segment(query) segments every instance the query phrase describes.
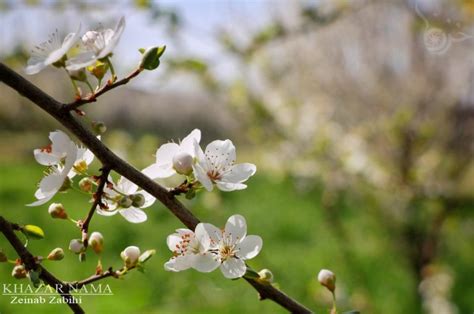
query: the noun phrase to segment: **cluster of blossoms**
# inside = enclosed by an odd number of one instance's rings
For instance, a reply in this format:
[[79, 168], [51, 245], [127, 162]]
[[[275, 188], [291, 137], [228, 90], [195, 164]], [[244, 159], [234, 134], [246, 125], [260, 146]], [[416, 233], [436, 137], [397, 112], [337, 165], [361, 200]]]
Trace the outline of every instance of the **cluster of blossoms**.
[[229, 191], [245, 189], [247, 186], [243, 183], [256, 173], [256, 165], [248, 163], [235, 164], [236, 158], [236, 149], [231, 140], [216, 140], [207, 145], [205, 153], [200, 146], [201, 134], [200, 130], [195, 129], [178, 144], [174, 143], [168, 143], [161, 146], [156, 153], [156, 162], [142, 171], [152, 179], [172, 177], [174, 174], [186, 175], [190, 181], [198, 181], [207, 191], [212, 191], [214, 184], [219, 189], [223, 191]]
[[199, 223], [196, 227], [194, 232], [188, 229], [178, 229], [175, 233], [168, 236], [167, 241], [168, 248], [174, 253], [172, 257], [165, 265], [166, 270], [177, 272], [191, 268], [195, 269], [201, 272], [210, 272], [219, 267], [226, 278], [232, 279], [241, 277], [245, 275], [247, 269], [245, 261], [258, 255], [262, 247], [263, 243], [261, 237], [254, 235], [247, 235], [247, 227], [245, 218], [240, 215], [233, 215], [228, 220], [223, 230], [218, 228], [211, 224], [207, 223]]
[[[110, 29], [104, 29], [90, 30], [86, 32], [81, 36], [81, 26], [79, 26], [76, 32], [68, 34], [61, 42], [57, 31], [51, 35], [48, 40], [35, 47], [32, 51], [32, 55], [28, 62], [25, 72], [28, 74], [36, 74], [48, 66], [53, 65], [59, 67], [64, 67], [69, 71], [78, 71], [94, 64], [99, 61], [102, 62], [112, 55], [113, 50], [117, 45], [125, 27], [125, 20], [122, 16], [114, 30]], [[73, 46], [77, 44], [80, 39], [82, 52], [69, 60], [67, 54]]]

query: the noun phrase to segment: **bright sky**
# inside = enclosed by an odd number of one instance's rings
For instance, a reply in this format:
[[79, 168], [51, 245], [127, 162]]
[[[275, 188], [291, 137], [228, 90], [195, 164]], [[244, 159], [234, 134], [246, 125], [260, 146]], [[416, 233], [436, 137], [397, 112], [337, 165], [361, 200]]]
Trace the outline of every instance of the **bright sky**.
[[224, 73], [231, 71], [228, 60], [223, 60], [219, 45], [215, 42], [215, 35], [221, 29], [228, 29], [243, 34], [248, 33], [264, 25], [270, 16], [270, 10], [279, 2], [275, 1], [204, 0], [198, 1], [193, 0], [181, 1], [160, 1], [160, 6], [167, 8], [175, 8], [183, 20], [183, 30], [178, 38], [171, 38], [165, 30], [165, 22], [158, 20], [152, 20], [148, 11], [137, 9], [128, 5], [132, 1], [115, 1], [113, 5], [102, 5], [96, 9], [91, 9], [82, 12], [70, 6], [61, 11], [53, 10], [47, 6], [35, 7], [21, 5], [19, 1], [6, 0], [16, 5], [6, 11], [0, 12], [0, 58], [12, 52], [16, 45], [22, 44], [29, 50], [36, 44], [46, 40], [49, 34], [57, 28], [64, 35], [77, 29], [78, 25], [82, 23], [83, 29], [94, 28], [101, 23], [106, 27], [114, 28], [118, 18], [122, 15], [126, 17], [127, 26], [120, 43], [115, 51], [114, 57], [119, 68], [128, 69], [134, 67], [139, 59], [137, 48], [167, 44], [167, 54], [174, 57], [191, 53], [199, 56], [212, 63]]

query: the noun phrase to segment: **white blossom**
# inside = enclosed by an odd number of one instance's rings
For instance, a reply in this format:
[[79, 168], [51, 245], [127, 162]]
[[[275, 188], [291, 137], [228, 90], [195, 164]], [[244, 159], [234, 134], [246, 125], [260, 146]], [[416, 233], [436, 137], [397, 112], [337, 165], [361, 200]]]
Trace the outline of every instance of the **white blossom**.
[[[49, 164], [48, 173], [39, 183], [39, 187], [35, 193], [36, 201], [26, 206], [39, 206], [49, 201], [62, 187], [66, 180], [69, 180], [68, 175], [72, 170], [77, 156], [77, 147], [65, 134], [60, 131], [57, 131], [55, 136], [50, 135], [52, 142], [52, 144], [43, 149], [37, 154], [35, 149], [35, 159], [41, 164]], [[59, 158], [59, 162], [55, 162], [55, 158]], [[47, 156], [50, 152], [52, 156]]]
[[[118, 213], [124, 217], [128, 221], [132, 223], [140, 223], [147, 220], [147, 214], [140, 208], [146, 208], [150, 206], [155, 202], [155, 198], [145, 191], [142, 190], [138, 191], [138, 186], [122, 176], [115, 185], [111, 177], [107, 178], [112, 184], [112, 188], [105, 186], [104, 191], [106, 194], [106, 201], [108, 208], [104, 209], [98, 208], [97, 213], [104, 216], [111, 216]], [[143, 202], [136, 204], [132, 199], [137, 194], [141, 194]], [[123, 202], [124, 199], [130, 202]]]
[[[201, 272], [209, 272], [215, 269], [215, 258], [213, 254], [208, 251], [210, 248], [210, 240], [206, 241], [198, 241], [194, 232], [188, 229], [177, 229], [175, 233], [168, 236], [167, 241], [168, 248], [173, 252], [173, 256], [164, 266], [166, 270], [176, 272], [188, 269], [193, 268]], [[196, 228], [196, 232], [198, 233], [203, 231], [202, 227]]]
[[62, 59], [71, 48], [78, 40], [81, 27], [80, 24], [78, 30], [74, 33], [70, 33], [66, 36], [62, 42], [59, 37], [57, 29], [53, 34], [51, 34], [48, 40], [36, 46], [34, 50], [32, 50], [32, 55], [27, 62], [27, 66], [25, 70], [26, 74], [30, 75], [38, 73], [46, 67]]
[[39, 200], [28, 205], [29, 206], [39, 206], [49, 201], [62, 187], [66, 180], [71, 179], [79, 173], [86, 170], [88, 166], [94, 159], [94, 155], [87, 148], [79, 147], [63, 132], [58, 130], [50, 133], [49, 136], [51, 143], [45, 147], [34, 150], [34, 157], [39, 164], [49, 167], [46, 176], [41, 180], [39, 187], [34, 196]]
[[97, 61], [110, 56], [118, 43], [125, 27], [125, 21], [124, 17], [121, 17], [114, 30], [110, 29], [106, 29], [92, 30], [85, 33], [82, 37], [82, 43], [86, 51], [66, 61], [66, 67], [68, 71], [75, 71], [86, 67], [92, 65]]
[[219, 267], [226, 278], [238, 278], [244, 276], [246, 272], [246, 268], [245, 261], [254, 257], [259, 254], [263, 244], [262, 240], [259, 236], [253, 235], [246, 236], [247, 228], [245, 218], [239, 215], [233, 215], [228, 219], [224, 231], [208, 223], [200, 223], [196, 226], [194, 234], [191, 230], [185, 229], [178, 229], [176, 233], [169, 236], [167, 240], [168, 247], [173, 252], [173, 256], [165, 265], [165, 269], [173, 271], [179, 271], [192, 268], [202, 272], [210, 272]]
[[236, 160], [236, 151], [232, 141], [228, 140], [223, 141], [221, 140], [216, 140], [207, 145], [205, 154], [197, 142], [194, 143], [195, 155], [197, 160], [193, 167], [196, 178], [208, 191], [212, 191], [214, 183], [221, 191], [229, 191], [245, 189], [247, 185], [243, 184], [249, 177], [255, 174], [256, 168], [255, 164], [248, 163], [234, 164]]
[[171, 177], [177, 173], [187, 175], [191, 173], [195, 155], [194, 142], [199, 143], [201, 138], [201, 131], [198, 129], [194, 129], [191, 133], [184, 138], [179, 144], [173, 143], [166, 143], [159, 148], [156, 153], [156, 162], [143, 170], [143, 173], [153, 179]]

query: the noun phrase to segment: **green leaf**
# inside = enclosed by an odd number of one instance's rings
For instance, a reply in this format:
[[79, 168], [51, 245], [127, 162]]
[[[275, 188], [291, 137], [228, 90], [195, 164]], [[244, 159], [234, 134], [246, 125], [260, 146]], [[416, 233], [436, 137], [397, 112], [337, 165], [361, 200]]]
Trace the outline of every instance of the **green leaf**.
[[144, 48], [139, 48], [138, 50], [141, 54], [145, 53], [146, 49]]
[[166, 46], [161, 46], [163, 47], [153, 47], [147, 48], [143, 55], [142, 59], [140, 63], [140, 67], [141, 69], [152, 70], [156, 69], [160, 64], [160, 58], [163, 54], [166, 48]]
[[39, 227], [34, 225], [26, 225], [22, 227], [21, 230], [27, 237], [27, 238], [38, 239], [43, 239], [45, 235], [43, 230]]

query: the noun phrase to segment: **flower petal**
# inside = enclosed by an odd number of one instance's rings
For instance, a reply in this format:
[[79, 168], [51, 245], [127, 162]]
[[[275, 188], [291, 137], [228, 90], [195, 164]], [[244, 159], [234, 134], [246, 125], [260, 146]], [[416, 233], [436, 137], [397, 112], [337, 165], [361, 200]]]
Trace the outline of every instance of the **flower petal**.
[[[175, 251], [178, 245], [180, 245], [180, 243], [182, 240], [181, 234], [175, 233], [173, 234], [172, 234], [167, 237], [167, 242], [166, 240], [169, 249], [171, 250], [169, 251]], [[190, 233], [193, 233], [191, 232], [193, 231], [189, 230]]]
[[44, 62], [46, 58], [45, 58], [32, 57], [28, 59], [27, 66], [25, 69], [25, 73], [28, 75], [33, 75], [38, 73], [42, 70], [48, 66], [44, 63]]
[[175, 154], [179, 153], [180, 149], [178, 144], [174, 143], [167, 143], [160, 146], [156, 153], [156, 163], [160, 165], [168, 164], [171, 163], [172, 165], [172, 160]]
[[118, 210], [105, 210], [99, 208], [99, 206], [96, 210], [97, 214], [104, 216], [112, 216], [116, 214], [117, 214]]
[[261, 237], [259, 236], [253, 235], [249, 235], [242, 240], [242, 242], [237, 245], [237, 247], [238, 251], [236, 255], [243, 260], [250, 259], [258, 255], [261, 250], [263, 245], [263, 241]]
[[152, 179], [153, 180], [159, 178], [166, 178], [170, 177], [176, 173], [174, 169], [172, 167], [172, 163], [162, 164], [155, 163], [142, 170], [142, 173], [146, 175]]
[[204, 254], [194, 255], [193, 258], [193, 262], [192, 267], [196, 270], [200, 272], [211, 272], [217, 268], [218, 268], [220, 264], [211, 253], [202, 253]]
[[254, 175], [256, 171], [256, 167], [254, 164], [248, 163], [240, 163], [242, 164], [237, 164], [231, 167], [229, 170], [222, 174], [220, 181], [231, 183], [240, 183], [246, 181], [250, 176]]
[[[205, 249], [211, 248], [216, 246], [219, 242], [222, 237], [222, 231], [213, 225], [208, 223], [200, 223], [196, 226], [195, 230], [195, 234], [196, 238], [201, 244], [204, 248]], [[208, 246], [207, 248], [205, 247]]]
[[164, 266], [165, 270], [170, 271], [177, 272], [188, 269], [192, 266], [192, 257], [189, 255], [185, 255], [183, 256], [179, 256], [171, 258], [169, 261], [164, 264]]
[[147, 220], [147, 216], [145, 212], [140, 209], [133, 207], [129, 207], [131, 208], [123, 209], [119, 210], [119, 213], [128, 221], [132, 223], [141, 223]]
[[228, 219], [226, 224], [225, 227], [225, 234], [232, 237], [232, 243], [238, 243], [244, 239], [246, 235], [247, 229], [246, 221], [244, 217], [240, 215], [233, 215]]
[[105, 47], [99, 54], [97, 57], [99, 59], [106, 57], [111, 53], [118, 43], [123, 32], [125, 28], [125, 18], [121, 17], [114, 30], [112, 36], [107, 36], [109, 39]]
[[194, 164], [193, 167], [193, 171], [196, 178], [206, 189], [206, 190], [211, 191], [213, 190], [213, 184], [211, 180], [207, 174], [206, 170], [203, 168], [201, 164]]
[[203, 251], [207, 251], [210, 248], [211, 244], [211, 238], [208, 232], [209, 229], [211, 231], [213, 226], [208, 228], [208, 230], [206, 230], [204, 223], [200, 223], [195, 227], [195, 231], [194, 234], [197, 241], [199, 242], [203, 249]]
[[224, 141], [220, 140], [216, 140], [210, 143], [206, 148], [205, 155], [212, 167], [224, 171], [228, 170], [234, 163], [236, 159], [236, 154], [235, 147], [231, 141], [227, 139]]
[[125, 194], [130, 195], [128, 194], [133, 194], [137, 191], [138, 187], [138, 186], [129, 180], [125, 177], [121, 176], [118, 181], [117, 184], [117, 189]]
[[70, 147], [71, 143], [73, 143], [67, 134], [59, 130], [50, 133], [49, 137], [51, 141], [52, 145], [51, 147], [52, 151], [52, 153], [63, 157], [67, 152]]
[[245, 264], [242, 260], [235, 258], [230, 258], [225, 261], [222, 264], [220, 268], [225, 277], [230, 279], [239, 278], [246, 274], [246, 268]]
[[226, 191], [226, 192], [238, 190], [242, 190], [247, 188], [247, 185], [240, 183], [231, 183], [219, 181], [218, 182], [217, 180], [216, 185], [221, 191]]
[[201, 139], [201, 131], [198, 129], [194, 129], [191, 133], [182, 140], [180, 144], [180, 148], [181, 152], [184, 152], [194, 157], [195, 153], [194, 142], [199, 143]]
[[66, 69], [69, 71], [76, 71], [91, 65], [95, 63], [97, 59], [97, 57], [94, 52], [90, 51], [88, 51], [80, 54], [73, 58], [66, 60]]
[[60, 157], [54, 154], [44, 151], [44, 149], [35, 149], [34, 151], [34, 155], [35, 159], [39, 164], [47, 166], [56, 165], [60, 163], [61, 159]]

